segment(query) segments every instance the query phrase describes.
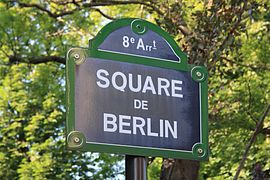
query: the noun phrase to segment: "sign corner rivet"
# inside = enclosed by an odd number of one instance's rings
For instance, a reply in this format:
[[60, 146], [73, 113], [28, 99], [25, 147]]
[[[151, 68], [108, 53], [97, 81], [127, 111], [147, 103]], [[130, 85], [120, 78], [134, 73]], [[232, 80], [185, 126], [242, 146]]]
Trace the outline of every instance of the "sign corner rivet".
[[77, 59], [81, 58], [80, 57], [80, 56], [77, 52], [75, 55], [74, 53], [74, 58]]
[[74, 141], [75, 143], [79, 143], [80, 141], [81, 140], [77, 137], [74, 137]]
[[200, 154], [204, 153], [203, 152], [203, 149], [202, 148], [198, 148], [197, 152]]

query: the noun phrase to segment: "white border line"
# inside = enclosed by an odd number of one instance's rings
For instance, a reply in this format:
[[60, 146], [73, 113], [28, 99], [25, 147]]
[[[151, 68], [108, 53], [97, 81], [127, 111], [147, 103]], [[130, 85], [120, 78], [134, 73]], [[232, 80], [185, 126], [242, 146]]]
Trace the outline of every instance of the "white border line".
[[200, 111], [200, 142], [202, 145], [202, 108], [201, 97], [202, 99], [201, 94], [201, 83], [199, 83], [199, 97]]
[[128, 147], [136, 148], [147, 149], [162, 150], [178, 151], [185, 152], [191, 152], [193, 151], [179, 150], [175, 150], [163, 148], [159, 148], [147, 147], [138, 146], [128, 145], [115, 144], [105, 143], [101, 143], [86, 141], [86, 143], [89, 143], [99, 145], [108, 145], [113, 146]]
[[154, 59], [165, 61], [167, 61], [177, 63], [181, 63], [181, 59], [177, 56], [179, 59], [179, 61], [170, 60], [166, 59], [159, 58], [148, 56], [139, 55], [126, 53], [122, 52], [113, 51], [101, 49], [99, 48], [98, 50], [100, 51], [113, 53], [115, 54], [119, 54], [128, 55], [140, 57]]
[[180, 64], [182, 60], [181, 59], [175, 52], [173, 48], [171, 47], [170, 43], [169, 43], [162, 37], [164, 40], [166, 42], [173, 52], [176, 57], [177, 55], [178, 60], [179, 58], [179, 62]]

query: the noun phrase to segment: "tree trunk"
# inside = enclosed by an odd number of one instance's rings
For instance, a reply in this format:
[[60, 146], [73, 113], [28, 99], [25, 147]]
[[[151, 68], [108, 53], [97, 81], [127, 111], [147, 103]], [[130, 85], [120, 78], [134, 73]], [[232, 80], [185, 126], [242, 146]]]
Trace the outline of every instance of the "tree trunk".
[[198, 179], [199, 169], [199, 161], [184, 160], [174, 159], [164, 159], [162, 164], [160, 180], [194, 180]]

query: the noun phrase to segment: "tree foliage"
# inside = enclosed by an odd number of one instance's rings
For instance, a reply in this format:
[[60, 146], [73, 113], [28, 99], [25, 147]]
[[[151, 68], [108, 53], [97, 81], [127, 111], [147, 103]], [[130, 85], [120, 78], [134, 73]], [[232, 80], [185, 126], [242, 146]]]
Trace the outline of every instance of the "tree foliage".
[[[209, 71], [209, 115], [210, 137], [210, 160], [200, 164], [200, 178], [217, 178], [222, 179], [234, 177], [247, 145], [266, 107], [270, 102], [270, 3], [266, 0], [224, 0], [220, 1], [212, 0], [205, 1], [189, 0], [155, 0], [135, 1], [113, 0], [87, 1], [75, 0], [70, 1], [0, 0], [0, 7], [0, 170], [0, 179], [64, 179], [89, 178], [94, 179], [119, 178], [118, 174], [123, 174], [122, 155], [72, 152], [65, 149], [65, 48], [69, 45], [73, 45], [87, 47], [89, 39], [93, 38], [100, 28], [111, 20], [124, 17], [134, 17], [146, 19], [160, 26], [174, 37], [183, 51], [187, 53], [190, 63], [205, 65]], [[270, 120], [269, 115], [263, 120], [263, 124], [256, 133], [256, 140], [252, 145], [240, 175], [241, 178], [248, 179], [259, 177], [269, 178], [270, 168]], [[162, 163], [162, 159], [156, 157], [148, 167], [148, 179], [157, 179], [162, 171], [164, 179], [179, 177], [180, 170], [183, 163], [179, 160], [167, 160]], [[194, 168], [200, 163], [192, 163], [186, 170]]]

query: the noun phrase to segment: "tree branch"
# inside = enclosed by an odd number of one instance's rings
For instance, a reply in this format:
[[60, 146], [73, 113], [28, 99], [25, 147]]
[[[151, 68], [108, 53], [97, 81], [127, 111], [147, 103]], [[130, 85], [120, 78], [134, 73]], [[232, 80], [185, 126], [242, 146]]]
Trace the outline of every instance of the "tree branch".
[[225, 48], [226, 48], [227, 44], [233, 36], [235, 34], [236, 30], [239, 26], [241, 22], [243, 19], [242, 14], [243, 16], [243, 14], [247, 8], [247, 0], [245, 0], [244, 3], [244, 4], [239, 14], [237, 15], [238, 17], [237, 21], [235, 22], [231, 29], [228, 33], [228, 34], [222, 42], [218, 49], [215, 51], [212, 59], [213, 64], [215, 63], [220, 56], [220, 55]]
[[[82, 4], [71, 2], [69, 3], [71, 4], [75, 4], [76, 6], [77, 7], [73, 9], [68, 11], [63, 11], [59, 13], [54, 13], [39, 4], [33, 3], [24, 3], [17, 0], [14, 0], [10, 2], [17, 3], [20, 7], [31, 8], [35, 8], [48, 14], [50, 17], [55, 18], [61, 17], [63, 16], [70, 15], [84, 8], [92, 8], [97, 11], [103, 16], [109, 19], [113, 19], [112, 17], [108, 16], [99, 10], [98, 9], [94, 9], [93, 7], [104, 6], [126, 5], [132, 5], [130, 4], [139, 5], [144, 5], [150, 8], [156, 12], [161, 15], [164, 14], [158, 8], [153, 5], [153, 4], [142, 1], [113, 1], [107, 0], [109, 1], [94, 2], [96, 1], [93, 2]], [[61, 3], [53, 2], [57, 4], [62, 5]]]
[[35, 57], [27, 58], [23, 58], [16, 56], [9, 56], [9, 65], [20, 63], [38, 64], [42, 63], [53, 62], [57, 62], [63, 64], [65, 64], [65, 58], [57, 56], [49, 56]]
[[111, 20], [115, 20], [117, 18], [114, 18], [104, 13], [99, 9], [95, 8], [91, 8], [91, 9], [96, 11], [102, 15], [104, 17]]
[[11, 2], [19, 3], [17, 4], [21, 7], [31, 8], [35, 8], [42, 11], [47, 13], [50, 17], [55, 18], [57, 18], [57, 15], [53, 13], [47, 9], [38, 4], [31, 3], [29, 4], [25, 3], [15, 0]]
[[161, 15], [165, 14], [159, 9], [150, 1], [150, 3], [148, 3], [145, 1], [138, 1], [134, 0], [124, 1], [115, 1], [109, 0], [107, 1], [97, 2], [93, 2], [86, 4], [82, 5], [85, 7], [90, 7], [103, 6], [107, 6], [124, 5], [132, 5], [130, 4], [144, 5], [148, 7], [149, 7], [160, 15]]
[[242, 157], [242, 159], [240, 163], [236, 173], [234, 177], [234, 180], [237, 180], [242, 169], [244, 165], [244, 163], [247, 157], [247, 155], [253, 143], [255, 142], [256, 138], [256, 137], [262, 129], [263, 125], [263, 123], [270, 109], [270, 104], [268, 104], [266, 109], [260, 119], [256, 126], [256, 127], [253, 133], [249, 142], [246, 147], [245, 151]]
[[267, 128], [263, 128], [260, 133], [264, 134], [265, 135], [270, 135], [270, 127], [265, 127]]
[[270, 67], [264, 66], [255, 66], [243, 64], [232, 60], [227, 58], [228, 57], [225, 57], [221, 56], [220, 58], [224, 60], [233, 64], [239, 65], [240, 66], [249, 68], [254, 71], [258, 70], [256, 71], [266, 70], [270, 70]]
[[252, 97], [251, 90], [249, 83], [250, 82], [247, 82], [248, 96], [248, 109], [246, 110], [249, 117], [257, 124], [257, 121], [253, 116], [250, 111], [251, 109], [251, 101]]

